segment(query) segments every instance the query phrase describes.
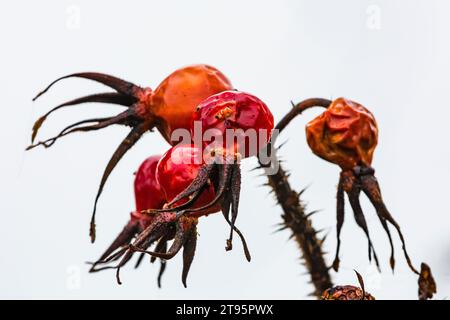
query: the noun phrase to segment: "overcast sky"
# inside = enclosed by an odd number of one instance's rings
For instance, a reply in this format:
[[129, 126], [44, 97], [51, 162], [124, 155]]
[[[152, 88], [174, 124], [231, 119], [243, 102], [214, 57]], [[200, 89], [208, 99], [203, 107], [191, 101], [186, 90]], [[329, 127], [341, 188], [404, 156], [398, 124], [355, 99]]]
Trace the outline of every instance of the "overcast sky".
[[[89, 274], [85, 261], [96, 259], [124, 225], [133, 206], [132, 174], [146, 156], [165, 152], [169, 147], [159, 134], [147, 134], [120, 163], [110, 178], [99, 204], [96, 244], [89, 244], [88, 226], [95, 193], [103, 170], [112, 153], [128, 131], [121, 126], [93, 133], [74, 135], [58, 142], [50, 149], [25, 152], [33, 122], [39, 115], [65, 100], [104, 90], [102, 86], [87, 80], [71, 79], [59, 84], [37, 102], [32, 103], [31, 98], [48, 83], [61, 75], [83, 71], [105, 72], [153, 88], [175, 68], [194, 63], [208, 63], [222, 70], [238, 89], [257, 95], [269, 105], [277, 120], [290, 109], [290, 102], [312, 97], [336, 98], [343, 95], [370, 108], [379, 123], [380, 137], [373, 164], [388, 206], [402, 227], [413, 263], [429, 262], [438, 284], [438, 300], [450, 295], [450, 173], [449, 124], [450, 25], [448, 1], [368, 0], [326, 1], [110, 1], [47, 1], [10, 1], [3, 3], [0, 13], [2, 102], [0, 186], [0, 247], [0, 298], [180, 298], [231, 298], [304, 299], [312, 290], [299, 259], [299, 251], [287, 232], [274, 233], [281, 213], [258, 171], [249, 171], [256, 165], [253, 158], [243, 164], [243, 186], [238, 225], [245, 232], [253, 257], [252, 263], [247, 263], [237, 240], [233, 252], [224, 252], [228, 228], [220, 215], [202, 218], [199, 224], [200, 239], [186, 290], [181, 283], [181, 260], [178, 256], [169, 262], [162, 289], [156, 287], [157, 265], [144, 264], [138, 271], [129, 266], [122, 270], [123, 286], [116, 285], [113, 272]], [[396, 298], [415, 299], [417, 295], [416, 277], [406, 267], [399, 240], [395, 235], [397, 266], [394, 276], [388, 267], [389, 245], [376, 215], [365, 199], [363, 204], [375, 245], [382, 263], [382, 273], [378, 274], [367, 260], [366, 238], [357, 226], [349, 209], [342, 233], [341, 271], [331, 275], [336, 284], [356, 284], [353, 268], [366, 278], [367, 290], [380, 299]], [[306, 146], [304, 124], [318, 114], [318, 109], [296, 119], [279, 139], [288, 141], [280, 153], [292, 175], [290, 181], [297, 190], [308, 187], [303, 198], [310, 210], [322, 210], [313, 218], [314, 226], [329, 233], [325, 246], [331, 263], [335, 248], [335, 190], [339, 172], [337, 167], [314, 156]], [[54, 114], [42, 128], [41, 137], [53, 135], [65, 125], [83, 118], [116, 114], [120, 108], [107, 105], [86, 105]]]

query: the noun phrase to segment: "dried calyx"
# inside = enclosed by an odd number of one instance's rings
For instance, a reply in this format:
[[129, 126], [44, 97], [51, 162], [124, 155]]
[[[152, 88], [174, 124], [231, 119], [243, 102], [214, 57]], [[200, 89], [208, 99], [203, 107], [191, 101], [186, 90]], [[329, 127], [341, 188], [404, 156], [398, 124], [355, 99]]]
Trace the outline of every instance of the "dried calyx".
[[[163, 192], [159, 184], [156, 180], [156, 165], [162, 156], [151, 156], [142, 163], [135, 175], [134, 186], [134, 190], [136, 206], [136, 210], [131, 213], [131, 218], [124, 228], [96, 262], [92, 263], [91, 272], [96, 272], [107, 269], [116, 268], [111, 266], [120, 256], [118, 253], [125, 247], [130, 245], [135, 237], [140, 235], [143, 231], [151, 225], [154, 219], [150, 216], [139, 213], [145, 208], [162, 208], [166, 200]], [[155, 251], [164, 253], [167, 249], [167, 242], [173, 238], [173, 227], [158, 239]], [[161, 287], [161, 278], [166, 266], [166, 261], [161, 258], [161, 264], [158, 276], [158, 286]], [[141, 264], [144, 254], [141, 254], [136, 264], [136, 268]], [[152, 263], [156, 260], [152, 258]]]
[[[157, 215], [149, 215], [141, 213], [145, 209], [152, 208], [157, 209], [163, 207], [167, 201], [165, 193], [158, 181], [156, 176], [157, 166], [162, 156], [153, 156], [143, 161], [136, 174], [134, 186], [136, 205], [136, 211], [132, 212], [130, 220], [113, 242], [95, 263], [93, 263], [90, 272], [96, 272], [109, 269], [115, 269], [118, 283], [120, 284], [120, 269], [128, 263], [136, 252], [141, 253], [136, 263], [136, 268], [140, 265], [145, 255], [150, 254], [152, 263], [159, 257], [161, 264], [158, 276], [158, 286], [161, 287], [161, 278], [166, 266], [166, 261], [174, 256], [183, 248], [183, 262], [182, 281], [185, 287], [189, 270], [194, 257], [197, 238], [196, 226], [198, 221], [197, 217], [178, 216], [173, 212], [162, 213]], [[172, 179], [180, 178], [175, 171]], [[153, 244], [155, 244], [153, 251], [148, 251]]]
[[144, 214], [157, 216], [163, 213], [173, 212], [178, 217], [193, 217], [197, 218], [221, 211], [231, 229], [226, 249], [231, 251], [233, 234], [235, 231], [241, 239], [247, 260], [250, 261], [251, 257], [243, 234], [235, 225], [238, 211], [241, 181], [239, 164], [234, 161], [227, 163], [217, 163], [213, 159], [208, 163], [203, 161], [202, 149], [192, 145], [178, 145], [170, 149], [163, 157], [158, 164], [157, 179], [166, 195], [168, 203], [161, 209], [155, 209], [143, 210]]

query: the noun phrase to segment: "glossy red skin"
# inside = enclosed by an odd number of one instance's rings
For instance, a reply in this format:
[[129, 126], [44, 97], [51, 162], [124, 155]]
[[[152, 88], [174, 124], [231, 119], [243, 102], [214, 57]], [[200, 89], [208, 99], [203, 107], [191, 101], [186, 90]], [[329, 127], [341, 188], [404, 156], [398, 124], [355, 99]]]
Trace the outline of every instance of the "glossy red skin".
[[193, 112], [199, 103], [208, 97], [223, 91], [233, 89], [232, 85], [225, 75], [216, 68], [203, 64], [193, 65], [178, 69], [163, 80], [159, 86], [153, 91], [149, 89], [145, 90], [141, 99], [142, 103], [142, 107], [139, 113], [145, 119], [147, 118], [156, 119], [157, 127], [165, 139], [172, 144], [170, 138], [174, 130], [180, 128], [189, 130], [191, 124]]
[[166, 202], [165, 194], [164, 193], [156, 178], [156, 170], [158, 162], [162, 157], [159, 155], [148, 157], [141, 165], [135, 175], [134, 186], [134, 190], [136, 207], [136, 211], [131, 214], [131, 219], [139, 220], [144, 228], [150, 224], [152, 219], [150, 215], [141, 214], [141, 210], [152, 209], [161, 209]]
[[[245, 131], [249, 129], [256, 129], [256, 136], [260, 137], [260, 130], [266, 130], [267, 134], [265, 139], [260, 142], [258, 137], [258, 144], [251, 149], [247, 140], [245, 143], [245, 148], [236, 142], [229, 144], [233, 147], [232, 152], [239, 152], [241, 156], [248, 157], [256, 155], [258, 150], [265, 146], [270, 139], [270, 135], [274, 126], [274, 119], [271, 112], [265, 103], [258, 98], [250, 94], [237, 91], [225, 91], [209, 97], [199, 104], [193, 116], [193, 121], [200, 121], [204, 132], [209, 129], [218, 129], [223, 137], [223, 148], [227, 148], [227, 141], [225, 133], [227, 129], [241, 129]], [[194, 134], [193, 125], [190, 134]], [[209, 145], [209, 142], [204, 143]]]
[[[177, 145], [168, 150], [158, 163], [156, 174], [157, 180], [165, 194], [168, 203], [171, 201], [191, 183], [197, 175], [201, 166], [204, 164], [201, 149], [196, 147], [191, 143], [186, 145]], [[211, 202], [215, 198], [215, 194], [212, 184], [206, 189], [205, 189], [193, 205], [192, 208], [198, 208]], [[191, 215], [197, 217], [220, 211], [220, 205], [218, 204], [211, 208]], [[188, 201], [187, 199], [182, 199], [174, 205], [180, 205]]]

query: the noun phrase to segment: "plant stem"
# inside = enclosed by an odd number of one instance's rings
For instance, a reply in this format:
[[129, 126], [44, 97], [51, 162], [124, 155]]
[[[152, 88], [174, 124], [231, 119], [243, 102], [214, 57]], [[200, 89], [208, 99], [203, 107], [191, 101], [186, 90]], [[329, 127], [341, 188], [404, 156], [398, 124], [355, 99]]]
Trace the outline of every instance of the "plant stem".
[[[273, 190], [277, 200], [283, 210], [282, 216], [284, 229], [289, 228], [292, 232], [292, 236], [297, 243], [300, 249], [307, 269], [311, 277], [311, 282], [315, 288], [313, 295], [320, 298], [323, 291], [333, 286], [329, 272], [329, 268], [326, 263], [322, 247], [324, 239], [319, 239], [317, 233], [312, 224], [310, 217], [306, 212], [305, 206], [300, 199], [301, 191], [300, 193], [293, 190], [288, 180], [288, 176], [286, 172], [278, 162], [278, 169], [276, 173], [268, 172], [268, 165], [262, 163], [260, 158], [259, 160], [260, 166], [265, 169], [268, 180], [268, 184]], [[298, 104], [279, 122], [275, 128], [281, 132], [294, 118], [305, 110], [316, 106], [327, 107], [332, 102], [326, 99], [314, 98], [303, 101]], [[272, 158], [272, 161], [278, 161], [275, 153]], [[275, 144], [274, 140], [271, 144]]]
[[293, 103], [293, 108], [281, 119], [275, 127], [279, 132], [283, 131], [292, 120], [306, 110], [315, 107], [319, 107], [328, 108], [332, 101], [326, 99], [320, 98], [311, 98], [303, 101], [295, 105]]
[[274, 191], [277, 201], [283, 209], [282, 217], [283, 221], [284, 229], [288, 228], [292, 231], [292, 235], [301, 250], [305, 265], [311, 277], [311, 282], [315, 288], [313, 295], [320, 298], [323, 291], [333, 286], [331, 280], [329, 273], [329, 268], [325, 261], [322, 249], [323, 239], [318, 239], [317, 232], [312, 225], [310, 218], [306, 213], [304, 204], [299, 200], [300, 194], [292, 189], [289, 183], [287, 175], [283, 168], [280, 166], [276, 174], [272, 175], [267, 175], [269, 185]]

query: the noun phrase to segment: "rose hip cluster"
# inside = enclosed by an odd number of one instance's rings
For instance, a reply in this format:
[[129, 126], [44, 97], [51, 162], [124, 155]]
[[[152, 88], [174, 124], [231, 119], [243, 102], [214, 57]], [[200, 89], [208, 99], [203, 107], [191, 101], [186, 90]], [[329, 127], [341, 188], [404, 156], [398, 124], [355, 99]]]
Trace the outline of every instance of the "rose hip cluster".
[[[242, 233], [235, 225], [238, 212], [241, 182], [240, 159], [256, 155], [268, 142], [274, 125], [273, 117], [267, 106], [255, 96], [234, 90], [226, 77], [215, 68], [204, 65], [196, 65], [177, 70], [164, 80], [156, 90], [145, 89], [111, 76], [97, 73], [81, 73], [59, 78], [37, 96], [43, 94], [56, 82], [64, 78], [79, 77], [97, 81], [113, 88], [116, 92], [93, 95], [73, 100], [55, 107], [37, 121], [33, 128], [32, 140], [34, 140], [41, 125], [51, 113], [64, 107], [87, 102], [104, 102], [124, 105], [128, 109], [116, 116], [103, 119], [91, 119], [78, 122], [66, 128], [53, 138], [34, 144], [30, 148], [40, 145], [48, 147], [60, 138], [73, 132], [97, 130], [115, 124], [131, 126], [132, 130], [116, 151], [105, 169], [95, 201], [90, 230], [91, 240], [95, 240], [95, 215], [97, 202], [107, 178], [121, 157], [130, 149], [143, 133], [156, 127], [172, 146], [163, 156], [153, 156], [143, 162], [136, 174], [135, 185], [136, 210], [131, 215], [131, 219], [110, 246], [92, 266], [91, 272], [116, 268], [117, 281], [120, 283], [119, 271], [135, 253], [141, 253], [137, 265], [141, 262], [144, 255], [149, 253], [152, 262], [157, 258], [161, 258], [161, 267], [158, 279], [159, 286], [166, 261], [183, 249], [183, 263], [182, 280], [185, 287], [189, 269], [194, 257], [197, 239], [197, 225], [200, 217], [221, 211], [230, 228], [230, 235], [227, 241], [226, 250], [231, 250], [233, 233], [237, 233], [242, 242], [246, 258], [249, 262], [251, 257]], [[193, 137], [196, 122], [205, 131], [212, 130], [216, 133], [213, 140], [201, 141], [195, 144], [192, 138], [186, 143], [174, 144], [171, 138], [176, 129], [188, 130]], [[256, 145], [252, 145], [246, 132], [250, 130], [255, 134]], [[153, 250], [149, 250], [152, 244], [156, 244]]]
[[[52, 109], [37, 120], [32, 131], [32, 144], [28, 149], [38, 146], [50, 147], [60, 138], [75, 132], [95, 131], [115, 124], [128, 126], [132, 129], [115, 151], [105, 169], [95, 199], [90, 228], [91, 242], [95, 241], [95, 216], [98, 201], [108, 177], [122, 157], [140, 138], [143, 134], [156, 128], [172, 147], [162, 156], [153, 156], [145, 160], [137, 171], [134, 185], [136, 209], [122, 231], [108, 248], [92, 266], [91, 272], [115, 268], [118, 283], [120, 269], [129, 262], [135, 253], [140, 253], [136, 266], [140, 264], [145, 255], [150, 255], [153, 263], [158, 257], [161, 262], [158, 284], [165, 269], [166, 261], [183, 249], [183, 261], [182, 280], [185, 287], [188, 273], [194, 257], [197, 241], [197, 226], [201, 217], [221, 211], [230, 228], [230, 232], [225, 249], [231, 251], [234, 232], [241, 238], [246, 258], [250, 262], [250, 254], [241, 231], [236, 226], [240, 196], [241, 182], [240, 160], [259, 154], [260, 150], [274, 144], [271, 138], [274, 121], [272, 114], [266, 104], [253, 95], [235, 90], [228, 79], [218, 69], [205, 65], [194, 65], [177, 70], [171, 74], [153, 91], [109, 75], [89, 72], [72, 74], [55, 80], [34, 99], [39, 97], [60, 80], [73, 77], [93, 80], [112, 88], [115, 92], [100, 93], [79, 98], [63, 103]], [[342, 98], [333, 101], [317, 98], [298, 103], [274, 128], [281, 131], [298, 115], [310, 107], [317, 106], [326, 107], [325, 111], [306, 126], [307, 143], [315, 154], [325, 160], [338, 165], [342, 169], [337, 190], [337, 247], [333, 267], [337, 271], [339, 267], [340, 234], [344, 219], [344, 195], [347, 194], [356, 222], [368, 237], [369, 259], [373, 256], [378, 266], [378, 259], [373, 246], [359, 199], [361, 191], [367, 196], [375, 208], [379, 219], [388, 236], [391, 247], [390, 267], [394, 268], [394, 248], [388, 224], [395, 226], [403, 245], [403, 250], [409, 267], [417, 273], [407, 253], [404, 239], [399, 226], [385, 206], [372, 164], [372, 159], [378, 139], [378, 128], [374, 117], [370, 111], [358, 103]], [[115, 116], [82, 120], [68, 126], [54, 137], [34, 143], [40, 127], [53, 112], [67, 107], [90, 102], [117, 104], [126, 107], [124, 111]], [[353, 287], [340, 287], [324, 294], [324, 298], [372, 298], [363, 291], [355, 291]], [[188, 140], [177, 144], [171, 139], [178, 128], [191, 133]], [[209, 138], [201, 137], [200, 142], [195, 138], [198, 124]]]

